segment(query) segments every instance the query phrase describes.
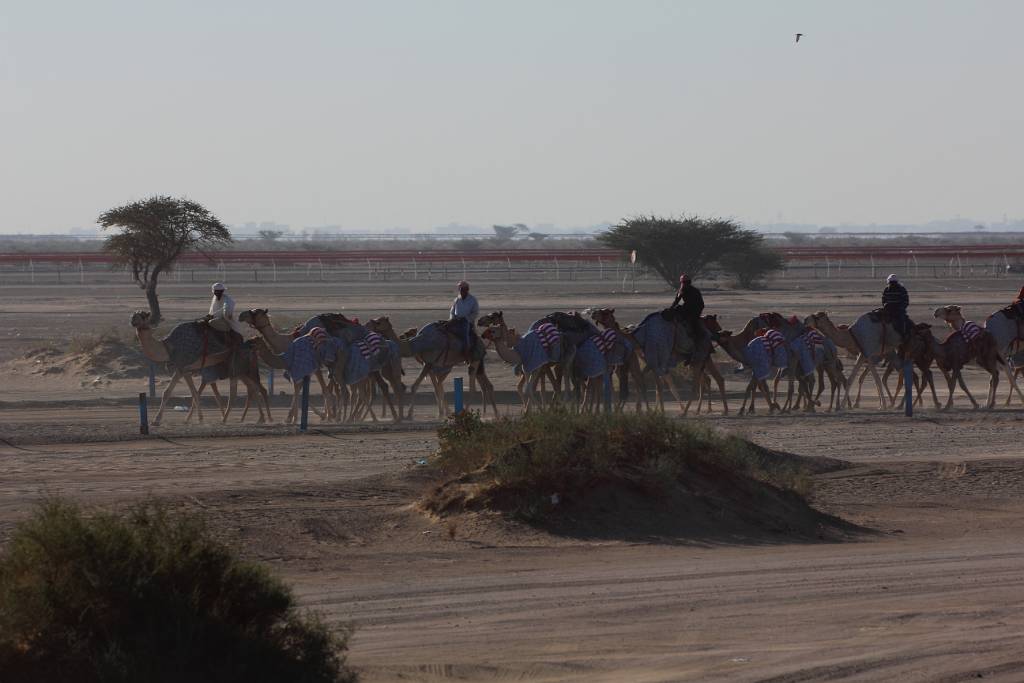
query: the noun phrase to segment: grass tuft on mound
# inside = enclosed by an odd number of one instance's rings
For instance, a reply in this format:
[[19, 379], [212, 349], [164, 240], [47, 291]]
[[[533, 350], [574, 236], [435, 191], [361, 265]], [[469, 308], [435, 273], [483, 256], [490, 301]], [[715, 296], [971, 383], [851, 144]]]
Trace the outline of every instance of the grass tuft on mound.
[[707, 535], [716, 528], [749, 537], [757, 527], [812, 536], [825, 517], [808, 506], [802, 497], [809, 493], [812, 472], [805, 459], [767, 450], [738, 437], [721, 434], [702, 424], [671, 419], [659, 414], [590, 415], [551, 411], [484, 424], [474, 412], [452, 416], [439, 430], [440, 447], [432, 462], [441, 477], [422, 503], [426, 511], [441, 515], [490, 508], [532, 523], [565, 527], [566, 521], [588, 519], [584, 533], [614, 533], [608, 522], [622, 530], [643, 528], [652, 533]]
[[143, 504], [124, 513], [100, 512], [86, 517], [76, 505], [50, 500], [16, 529], [0, 558], [0, 670], [3, 681], [148, 681], [152, 682], [257, 681], [335, 682], [356, 680], [344, 661], [348, 632], [334, 633], [314, 615], [299, 612], [290, 589], [261, 566], [239, 559], [229, 548], [214, 538], [201, 517], [170, 512], [160, 505]]

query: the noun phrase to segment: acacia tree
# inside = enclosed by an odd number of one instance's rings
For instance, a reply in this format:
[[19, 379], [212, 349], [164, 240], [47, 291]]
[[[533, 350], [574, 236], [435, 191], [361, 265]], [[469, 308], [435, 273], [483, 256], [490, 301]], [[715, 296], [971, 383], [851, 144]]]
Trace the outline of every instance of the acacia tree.
[[763, 246], [758, 245], [744, 251], [726, 254], [719, 259], [719, 265], [727, 272], [733, 275], [737, 286], [743, 289], [750, 289], [771, 272], [782, 269], [786, 265], [782, 255]]
[[741, 255], [765, 251], [762, 236], [728, 219], [695, 216], [661, 217], [652, 215], [627, 218], [597, 237], [599, 241], [610, 247], [627, 251], [636, 249], [638, 261], [654, 270], [672, 286], [677, 286], [680, 274], [686, 273], [696, 280], [714, 264], [723, 265], [723, 259], [736, 263]]
[[160, 274], [171, 269], [178, 258], [187, 251], [208, 249], [223, 246], [232, 242], [231, 234], [224, 224], [202, 205], [188, 199], [165, 196], [155, 196], [108, 210], [99, 217], [98, 222], [103, 229], [117, 228], [121, 231], [107, 237], [103, 248], [115, 257], [115, 263], [129, 267], [136, 283], [145, 291], [153, 324], [159, 323], [161, 316], [157, 292], [157, 285]]

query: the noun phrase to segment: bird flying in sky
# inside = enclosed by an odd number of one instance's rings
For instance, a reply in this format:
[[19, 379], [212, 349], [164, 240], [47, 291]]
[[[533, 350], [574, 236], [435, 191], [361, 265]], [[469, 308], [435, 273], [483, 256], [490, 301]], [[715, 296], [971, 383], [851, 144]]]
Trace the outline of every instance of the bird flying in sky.
[[795, 36], [795, 43], [799, 43], [799, 42], [801, 38], [804, 34], [802, 33], [796, 33]]

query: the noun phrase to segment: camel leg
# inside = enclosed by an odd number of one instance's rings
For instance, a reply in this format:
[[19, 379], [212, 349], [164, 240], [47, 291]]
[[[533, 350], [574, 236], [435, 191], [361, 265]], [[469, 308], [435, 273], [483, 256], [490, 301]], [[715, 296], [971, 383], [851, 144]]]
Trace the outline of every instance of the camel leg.
[[700, 415], [701, 409], [701, 405], [703, 398], [703, 372], [695, 367], [693, 373], [694, 387], [695, 391], [691, 392], [691, 396], [683, 409], [682, 414], [685, 418], [694, 400], [693, 394], [696, 393], [697, 409], [696, 414]]
[[480, 383], [482, 399], [485, 402], [489, 400], [494, 413], [495, 418], [498, 418], [498, 409], [496, 403], [493, 384], [482, 369], [478, 373], [478, 379]]
[[[863, 383], [867, 376], [867, 369], [863, 354], [858, 356], [850, 375], [851, 384], [856, 379], [858, 382], [858, 389], [856, 398], [851, 407], [859, 407]], [[849, 403], [849, 386], [846, 391], [846, 399]], [[859, 371], [862, 374], [858, 375]]]
[[[248, 378], [242, 380], [247, 382], [247, 393], [255, 389], [255, 395], [257, 407], [260, 411], [260, 415], [257, 424], [263, 424], [266, 422], [273, 422], [269, 399], [269, 394], [267, 390], [258, 379]], [[266, 415], [264, 416], [264, 407]], [[247, 402], [247, 410], [248, 408], [248, 400]]]
[[934, 381], [934, 376], [930, 369], [926, 369], [926, 375], [927, 381], [930, 387], [933, 398], [934, 406], [937, 410], [942, 408], [940, 401], [937, 397], [937, 392]]
[[[702, 368], [706, 378], [713, 379], [716, 383], [718, 387], [723, 407], [723, 415], [729, 415], [724, 379], [714, 362], [707, 360]], [[710, 390], [709, 392], [709, 413], [710, 411]]]
[[200, 403], [200, 398], [193, 380], [191, 374], [185, 373], [183, 377], [189, 389], [196, 407], [197, 415], [199, 423], [203, 423], [203, 416]]
[[684, 404], [679, 394], [676, 386], [671, 376], [671, 371], [665, 375], [663, 379], [668, 387], [670, 392], [675, 400], [678, 404], [681, 411], [685, 410]]
[[445, 419], [447, 415], [447, 400], [444, 392], [443, 381], [438, 379], [435, 374], [431, 374], [431, 380], [433, 384], [438, 410], [438, 419]]
[[[769, 412], [770, 414], [780, 410], [778, 403], [774, 398], [768, 387], [767, 380], [762, 380], [757, 383], [769, 405]], [[791, 399], [793, 390], [792, 385], [792, 377], [790, 377], [789, 386], [789, 394]]]
[[980, 406], [969, 391], [964, 380], [962, 375], [962, 371], [957, 371], [956, 375], [957, 377], [958, 384], [968, 397], [972, 404], [973, 409], [977, 410]]
[[211, 389], [217, 401], [222, 413], [222, 424], [227, 422], [228, 417], [236, 400], [237, 392], [237, 379], [233, 377], [229, 379], [229, 396], [225, 406], [223, 403], [215, 382], [211, 385]]
[[[190, 405], [189, 410], [186, 416], [185, 420], [185, 424], [189, 424], [195, 411], [197, 403], [194, 400]], [[205, 388], [209, 384], [205, 381], [202, 381], [197, 391], [200, 397], [204, 393]], [[212, 385], [215, 391], [216, 384], [215, 383]]]
[[182, 378], [183, 374], [179, 371], [175, 371], [171, 379], [161, 395], [161, 402], [156, 417], [150, 422], [154, 426], [159, 426], [168, 401], [172, 395], [174, 387]]
[[748, 384], [744, 391], [744, 395], [743, 402], [739, 411], [739, 416], [743, 416], [747, 411], [747, 407], [748, 399], [752, 396], [754, 389], [756, 385], [756, 380], [752, 379]]
[[650, 402], [647, 393], [646, 384], [643, 378], [643, 373], [638, 364], [634, 365], [631, 364], [630, 371], [633, 375], [634, 379], [634, 385], [638, 394], [636, 409], [638, 414], [641, 410], [642, 403], [647, 412], [650, 412]]
[[430, 373], [430, 364], [424, 364], [421, 369], [421, 372], [411, 386], [409, 392], [410, 396], [409, 401], [408, 419], [412, 420], [415, 403], [415, 395], [417, 390], [422, 382]]
[[986, 404], [986, 409], [989, 410], [993, 409], [996, 401], [996, 392], [999, 381], [999, 367], [993, 364], [989, 364], [985, 369], [990, 373], [990, 387], [988, 400]]
[[1007, 406], [1011, 405], [1014, 393], [1015, 391], [1020, 398], [1022, 403], [1024, 403], [1024, 394], [1021, 390], [1016, 381], [1016, 371], [1010, 369], [1009, 365], [1001, 354], [999, 357], [999, 361], [1005, 371], [1010, 388], [1006, 403]]

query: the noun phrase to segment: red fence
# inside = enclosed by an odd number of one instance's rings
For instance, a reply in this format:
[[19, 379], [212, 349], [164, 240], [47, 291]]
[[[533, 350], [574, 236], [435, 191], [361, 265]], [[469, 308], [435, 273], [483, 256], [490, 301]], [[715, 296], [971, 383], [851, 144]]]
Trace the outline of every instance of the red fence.
[[[626, 255], [619, 251], [603, 249], [499, 250], [397, 250], [383, 249], [376, 250], [318, 251], [223, 251], [206, 255], [198, 253], [186, 253], [179, 260], [184, 263], [269, 263], [274, 262], [282, 264], [328, 262], [332, 263], [377, 261], [394, 262], [410, 262], [416, 260], [435, 262], [501, 262], [548, 261], [556, 259], [569, 262], [617, 262], [626, 260]], [[111, 263], [111, 256], [103, 252], [42, 252], [38, 253], [0, 253], [0, 263], [57, 262], [78, 263]]]
[[[208, 254], [188, 253], [181, 257], [181, 262], [188, 264], [228, 263], [305, 264], [327, 263], [408, 262], [418, 261], [440, 263], [563, 261], [567, 262], [620, 263], [628, 258], [624, 252], [606, 249], [519, 249], [421, 250], [380, 249], [374, 250], [318, 251], [223, 251]], [[961, 257], [998, 258], [1024, 258], [1024, 246], [991, 244], [973, 245], [894, 245], [858, 247], [854, 246], [800, 246], [775, 248], [789, 261], [820, 262], [827, 260], [901, 260], [913, 257], [940, 259]], [[0, 253], [0, 263], [92, 263], [109, 264], [113, 259], [103, 251], [78, 252]]]

